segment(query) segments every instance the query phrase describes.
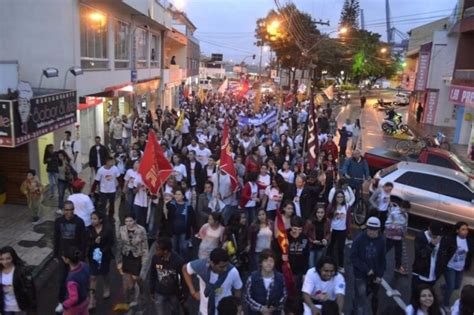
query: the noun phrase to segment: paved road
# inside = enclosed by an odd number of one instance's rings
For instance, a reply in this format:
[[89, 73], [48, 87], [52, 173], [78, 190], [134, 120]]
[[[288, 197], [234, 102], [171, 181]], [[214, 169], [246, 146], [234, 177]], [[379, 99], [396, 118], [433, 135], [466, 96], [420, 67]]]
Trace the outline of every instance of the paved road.
[[[369, 97], [366, 107], [361, 111], [357, 97], [353, 97], [353, 103], [335, 112], [340, 126], [349, 117], [352, 121], [360, 117], [362, 125], [362, 150], [366, 150], [375, 147], [393, 148], [397, 140], [383, 135], [380, 125], [385, 113], [377, 111], [371, 106], [379, 95]], [[397, 305], [403, 308], [408, 303], [410, 296], [410, 276], [401, 276], [394, 273], [394, 260], [393, 251], [387, 254], [387, 266], [384, 278], [384, 284], [378, 295], [379, 303], [379, 313], [382, 314], [385, 307]], [[39, 291], [39, 314], [52, 314], [57, 301], [58, 280], [57, 275], [54, 271], [55, 263], [51, 262], [42, 274], [44, 286]], [[114, 314], [112, 308], [122, 297], [121, 280], [115, 268], [111, 268], [112, 297], [106, 301], [99, 299], [97, 309], [90, 314]], [[350, 244], [346, 248], [346, 273], [347, 289], [344, 314], [351, 314], [353, 309], [354, 297], [352, 267], [348, 259]], [[404, 264], [410, 272], [414, 251], [413, 240], [413, 229], [405, 240], [405, 247]], [[145, 296], [141, 310], [131, 314], [154, 314], [150, 300]], [[428, 221], [410, 217], [410, 226], [418, 229], [427, 227]], [[188, 301], [187, 305], [191, 315], [197, 315], [198, 306], [195, 301]], [[464, 283], [473, 282], [474, 274], [470, 272], [464, 277]], [[382, 95], [388, 98], [393, 92], [381, 91]], [[99, 284], [98, 293], [101, 294], [101, 285]], [[406, 112], [406, 108], [401, 108], [401, 113]], [[444, 282], [442, 278], [438, 286]], [[355, 230], [354, 236], [360, 231]]]

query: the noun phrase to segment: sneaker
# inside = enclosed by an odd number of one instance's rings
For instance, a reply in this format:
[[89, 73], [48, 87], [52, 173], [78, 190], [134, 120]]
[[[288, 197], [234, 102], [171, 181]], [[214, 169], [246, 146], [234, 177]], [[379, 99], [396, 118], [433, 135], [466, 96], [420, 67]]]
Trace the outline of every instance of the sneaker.
[[345, 272], [345, 269], [342, 267], [338, 267], [338, 272], [342, 274], [346, 273]]
[[130, 308], [129, 304], [125, 303], [118, 303], [120, 304], [116, 304], [113, 310], [115, 312], [120, 313], [124, 313], [128, 312]]
[[106, 286], [104, 286], [103, 297], [103, 299], [107, 299], [110, 298], [110, 287]]
[[58, 304], [55, 309], [55, 312], [58, 313], [63, 313], [64, 309], [62, 303], [58, 303]]
[[54, 212], [58, 215], [63, 215], [63, 211], [60, 209], [58, 209]]

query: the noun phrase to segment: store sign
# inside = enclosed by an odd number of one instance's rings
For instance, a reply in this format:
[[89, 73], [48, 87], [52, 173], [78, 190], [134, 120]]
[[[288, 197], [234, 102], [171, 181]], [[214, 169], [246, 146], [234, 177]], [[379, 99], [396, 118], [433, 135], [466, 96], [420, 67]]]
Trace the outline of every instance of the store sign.
[[455, 104], [464, 105], [468, 107], [474, 107], [474, 87], [460, 86], [453, 85], [450, 87], [449, 96], [449, 100]]
[[425, 108], [425, 112], [424, 123], [429, 124], [433, 124], [435, 123], [435, 119], [438, 100], [438, 96], [439, 92], [438, 90], [429, 90], [427, 96], [427, 98]]
[[431, 52], [420, 52], [419, 57], [418, 64], [418, 68], [415, 86], [415, 91], [423, 91], [426, 89], [428, 78], [429, 68], [430, 64]]
[[76, 97], [76, 91], [69, 91], [60, 93], [34, 97], [29, 100], [25, 99], [13, 100], [0, 100], [0, 147], [15, 147], [36, 139], [41, 136], [76, 122], [76, 108], [77, 104]]
[[8, 101], [0, 101], [0, 146], [11, 146], [12, 144], [12, 119], [10, 113], [10, 102]]

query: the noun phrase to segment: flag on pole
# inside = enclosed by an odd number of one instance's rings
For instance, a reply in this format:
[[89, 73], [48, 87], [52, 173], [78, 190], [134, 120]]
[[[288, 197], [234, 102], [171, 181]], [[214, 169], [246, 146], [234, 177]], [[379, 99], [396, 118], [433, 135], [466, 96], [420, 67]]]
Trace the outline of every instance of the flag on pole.
[[204, 90], [202, 87], [200, 87], [198, 93], [198, 97], [202, 105], [203, 104], [204, 104], [206, 97]]
[[182, 126], [183, 128], [185, 114], [184, 111], [181, 111], [181, 112], [178, 119], [176, 123], [175, 130], [181, 131]]
[[226, 78], [219, 88], [218, 91], [219, 93], [224, 94], [228, 88], [228, 79]]
[[[289, 250], [289, 244], [284, 222], [281, 213], [278, 208], [276, 211], [276, 236], [278, 244], [281, 250], [282, 255], [288, 256]], [[284, 276], [285, 281], [285, 285], [287, 289], [289, 296], [294, 296], [297, 294], [296, 287], [293, 277], [292, 271], [290, 266], [289, 261], [282, 261], [282, 272]]]
[[308, 154], [308, 161], [312, 169], [316, 168], [318, 157], [319, 148], [318, 133], [317, 118], [316, 107], [313, 105], [311, 105], [310, 108], [309, 118], [307, 126], [308, 126], [307, 142]]
[[156, 138], [155, 134], [151, 130], [148, 135], [148, 141], [146, 145], [144, 155], [141, 161], [140, 166], [138, 171], [146, 185], [152, 194], [156, 194], [160, 188], [166, 181], [171, 174], [173, 170], [172, 166], [165, 157], [162, 149]]
[[261, 101], [261, 91], [260, 86], [257, 90], [255, 97], [255, 100], [254, 113], [258, 113], [260, 111]]
[[231, 152], [231, 147], [229, 141], [229, 129], [227, 120], [224, 121], [224, 126], [221, 145], [220, 160], [220, 170], [224, 172], [229, 175], [231, 180], [232, 190], [235, 192], [238, 187], [238, 182]]
[[334, 98], [334, 89], [333, 85], [331, 85], [328, 87], [323, 91], [326, 96], [327, 96], [329, 100], [333, 100]]

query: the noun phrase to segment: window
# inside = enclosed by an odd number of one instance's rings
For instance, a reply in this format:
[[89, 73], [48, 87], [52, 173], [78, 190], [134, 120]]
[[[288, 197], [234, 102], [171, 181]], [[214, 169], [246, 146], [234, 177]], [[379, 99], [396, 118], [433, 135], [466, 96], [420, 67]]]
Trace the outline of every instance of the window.
[[453, 166], [447, 159], [434, 154], [428, 154], [428, 156], [427, 163], [432, 165], [439, 166], [447, 168], [453, 169]]
[[140, 28], [137, 28], [135, 32], [136, 46], [136, 62], [137, 68], [143, 68], [147, 67], [147, 53], [148, 35], [147, 31], [144, 30]]
[[398, 183], [431, 192], [438, 193], [438, 186], [437, 182], [439, 179], [439, 177], [432, 175], [420, 173], [412, 172], [406, 172], [394, 181]]
[[130, 63], [130, 27], [127, 23], [117, 20], [115, 23], [115, 68], [128, 68]]
[[107, 31], [107, 16], [104, 14], [98, 11], [85, 6], [80, 6], [80, 23], [81, 67], [85, 69], [104, 69], [108, 68]]
[[159, 35], [152, 34], [151, 38], [150, 49], [150, 59], [151, 67], [159, 68], [160, 66], [160, 39]]
[[468, 202], [471, 202], [474, 198], [474, 196], [472, 192], [467, 188], [463, 185], [458, 182], [445, 178], [439, 178], [439, 183], [442, 188], [443, 194], [443, 195]]

